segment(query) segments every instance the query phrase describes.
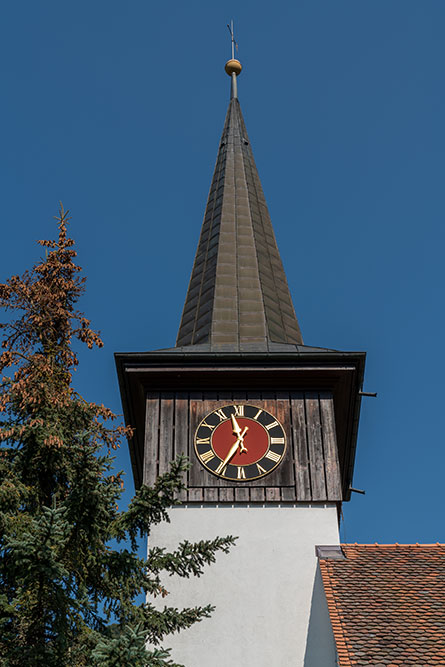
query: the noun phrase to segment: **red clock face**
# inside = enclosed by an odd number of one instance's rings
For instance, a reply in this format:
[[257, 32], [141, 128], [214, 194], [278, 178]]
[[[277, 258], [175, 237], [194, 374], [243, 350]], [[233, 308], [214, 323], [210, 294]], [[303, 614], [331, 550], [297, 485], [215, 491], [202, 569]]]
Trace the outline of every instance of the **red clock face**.
[[228, 405], [213, 411], [200, 423], [196, 431], [194, 444], [196, 453], [201, 463], [212, 473], [224, 479], [243, 482], [263, 477], [277, 467], [284, 457], [286, 446], [286, 440], [283, 428], [275, 417], [259, 406], [245, 405]]

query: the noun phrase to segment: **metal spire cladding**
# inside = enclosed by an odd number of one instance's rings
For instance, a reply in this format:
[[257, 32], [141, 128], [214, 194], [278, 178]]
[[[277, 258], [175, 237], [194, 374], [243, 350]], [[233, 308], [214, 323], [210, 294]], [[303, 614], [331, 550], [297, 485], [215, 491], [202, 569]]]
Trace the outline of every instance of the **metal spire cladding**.
[[207, 343], [213, 346], [246, 346], [261, 349], [270, 342], [275, 343], [303, 345], [303, 341], [295, 313], [267, 207], [237, 96], [237, 77], [241, 71], [241, 64], [233, 58], [226, 63], [226, 71], [231, 77], [231, 98], [226, 117], [197, 250], [176, 343], [177, 347]]

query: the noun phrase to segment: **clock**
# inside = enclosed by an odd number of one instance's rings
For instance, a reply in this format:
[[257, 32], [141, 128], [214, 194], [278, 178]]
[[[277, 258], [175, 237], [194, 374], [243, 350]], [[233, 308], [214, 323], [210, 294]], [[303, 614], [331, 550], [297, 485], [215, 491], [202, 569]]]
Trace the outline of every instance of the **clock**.
[[273, 471], [283, 460], [286, 449], [286, 437], [283, 427], [273, 415], [260, 407], [247, 404], [238, 405], [232, 404], [218, 408], [206, 415], [196, 429], [194, 440], [195, 452], [202, 465], [210, 472], [224, 480], [243, 482], [251, 481], [263, 477]]

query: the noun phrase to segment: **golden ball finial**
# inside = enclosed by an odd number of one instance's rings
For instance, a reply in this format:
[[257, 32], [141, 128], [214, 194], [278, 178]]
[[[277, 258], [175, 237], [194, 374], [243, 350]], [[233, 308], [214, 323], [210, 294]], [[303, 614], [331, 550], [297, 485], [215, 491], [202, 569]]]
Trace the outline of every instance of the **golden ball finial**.
[[241, 72], [242, 68], [242, 67], [241, 63], [237, 60], [235, 59], [231, 59], [227, 61], [225, 65], [225, 70], [226, 72], [230, 77], [234, 72], [237, 77]]

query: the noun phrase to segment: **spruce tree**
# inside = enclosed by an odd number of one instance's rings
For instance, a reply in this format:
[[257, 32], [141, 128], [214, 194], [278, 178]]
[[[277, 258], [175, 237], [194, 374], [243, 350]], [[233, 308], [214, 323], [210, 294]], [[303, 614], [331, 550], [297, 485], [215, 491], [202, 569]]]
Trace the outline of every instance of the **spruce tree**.
[[[89, 347], [102, 347], [102, 340], [76, 305], [86, 286], [75, 259], [74, 241], [67, 234], [68, 213], [59, 208], [57, 240], [39, 241], [46, 255], [34, 268], [0, 285], [0, 304], [6, 312], [0, 362], [0, 661], [3, 667], [25, 666], [50, 667], [91, 665], [112, 666], [174, 665], [167, 651], [160, 646], [166, 636], [211, 615], [212, 606], [178, 609], [153, 605], [154, 598], [167, 596], [161, 576], [175, 573], [183, 577], [202, 574], [204, 565], [214, 562], [217, 551], [227, 552], [234, 540], [231, 536], [197, 543], [182, 542], [174, 553], [154, 547], [145, 559], [138, 556], [138, 540], [149, 535], [152, 526], [168, 519], [168, 508], [175, 503], [188, 462], [180, 458], [152, 487], [141, 486], [124, 512], [117, 507], [123, 486], [123, 472], [113, 472], [113, 451], [130, 431], [122, 425], [113, 425], [116, 416], [106, 407], [83, 399], [72, 386], [72, 374], [79, 361], [72, 345], [78, 340]], [[146, 602], [137, 602], [143, 592]]]

